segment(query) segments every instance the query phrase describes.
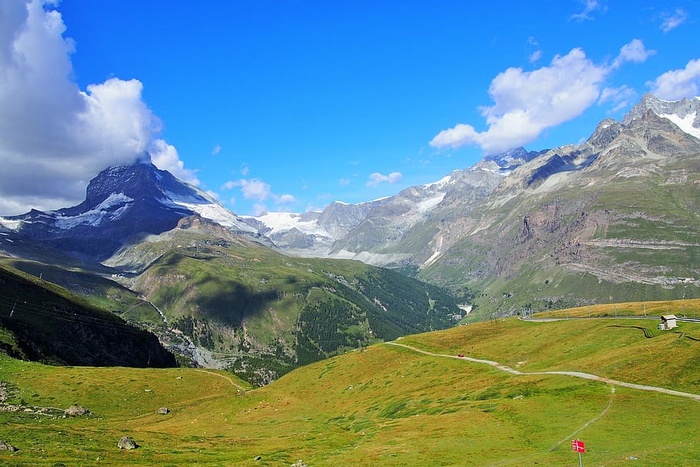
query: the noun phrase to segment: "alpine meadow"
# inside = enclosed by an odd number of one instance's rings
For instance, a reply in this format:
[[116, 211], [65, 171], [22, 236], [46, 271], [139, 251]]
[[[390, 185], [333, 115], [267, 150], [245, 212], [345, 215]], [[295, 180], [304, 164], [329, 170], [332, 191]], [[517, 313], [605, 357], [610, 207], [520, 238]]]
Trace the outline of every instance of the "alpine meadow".
[[207, 4], [155, 1], [0, 0], [0, 464], [11, 466], [352, 466], [697, 465], [700, 460], [700, 112], [699, 5], [685, 0], [628, 4], [614, 0], [455, 2], [223, 2]]

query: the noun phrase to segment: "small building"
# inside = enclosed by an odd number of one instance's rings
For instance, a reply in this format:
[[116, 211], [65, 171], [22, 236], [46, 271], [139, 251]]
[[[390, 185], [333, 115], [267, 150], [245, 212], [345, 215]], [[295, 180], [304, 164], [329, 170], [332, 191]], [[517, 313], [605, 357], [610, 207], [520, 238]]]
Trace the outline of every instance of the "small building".
[[678, 327], [677, 322], [677, 317], [674, 315], [664, 315], [660, 317], [661, 322], [658, 326], [658, 330], [669, 330]]

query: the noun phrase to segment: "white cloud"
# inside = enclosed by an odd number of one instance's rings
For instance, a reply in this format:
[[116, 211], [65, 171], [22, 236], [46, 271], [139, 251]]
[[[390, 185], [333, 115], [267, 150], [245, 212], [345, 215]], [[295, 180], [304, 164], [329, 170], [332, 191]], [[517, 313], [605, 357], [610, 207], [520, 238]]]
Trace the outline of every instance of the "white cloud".
[[662, 23], [660, 27], [663, 32], [667, 33], [684, 23], [686, 20], [688, 15], [686, 11], [682, 9], [678, 8], [671, 14], [664, 15]]
[[366, 183], [366, 187], [375, 187], [383, 183], [395, 184], [401, 180], [404, 176], [399, 172], [392, 172], [386, 176], [380, 173], [376, 172], [370, 175], [369, 179]]
[[271, 195], [270, 185], [258, 179], [240, 179], [233, 181], [227, 181], [222, 187], [222, 189], [227, 190], [237, 187], [239, 187], [245, 199], [260, 201], [263, 201]]
[[275, 204], [279, 206], [280, 205], [288, 205], [293, 204], [297, 202], [296, 198], [293, 195], [289, 194], [284, 194], [279, 196], [275, 196]]
[[654, 80], [646, 83], [650, 87], [653, 94], [662, 99], [671, 100], [676, 100], [684, 98], [698, 96], [700, 93], [700, 59], [689, 60], [685, 68], [669, 71], [661, 75]]
[[86, 184], [101, 170], [110, 165], [133, 162], [143, 151], [155, 150], [154, 161], [168, 165], [158, 167], [168, 169], [175, 168], [176, 175], [197, 182], [192, 173], [184, 169], [175, 149], [157, 138], [161, 127], [159, 120], [142, 100], [142, 83], [137, 80], [110, 79], [103, 83], [90, 85], [82, 92], [74, 81], [71, 55], [75, 50], [75, 42], [62, 36], [66, 30], [62, 17], [50, 1], [0, 1], [0, 128], [0, 215], [25, 213], [31, 208], [46, 210], [73, 205], [84, 199]]
[[239, 170], [241, 175], [246, 176], [249, 174], [250, 170], [248, 165], [244, 163], [240, 165], [240, 170]]
[[579, 21], [588, 20], [593, 20], [592, 14], [597, 11], [606, 12], [606, 7], [597, 0], [581, 0], [580, 4], [583, 4], [584, 8], [580, 13], [572, 14], [570, 19]]
[[162, 139], [156, 139], [151, 142], [148, 151], [151, 155], [151, 159], [154, 165], [161, 169], [169, 172], [175, 176], [194, 185], [199, 185], [200, 183], [193, 171], [184, 168], [184, 164], [179, 158], [176, 148]]
[[540, 59], [542, 55], [542, 51], [539, 49], [539, 45], [537, 41], [533, 36], [529, 36], [527, 42], [529, 45], [534, 47], [536, 49], [530, 54], [529, 59], [530, 63], [534, 63]]
[[633, 89], [625, 85], [615, 88], [604, 88], [601, 93], [597, 103], [601, 104], [611, 102], [614, 106], [611, 112], [616, 112], [630, 106], [637, 98], [637, 92]]
[[582, 49], [576, 48], [563, 56], [555, 56], [549, 65], [532, 71], [525, 71], [521, 68], [510, 68], [496, 76], [489, 87], [489, 94], [495, 104], [480, 109], [488, 127], [485, 131], [478, 131], [471, 125], [461, 123], [438, 133], [429, 144], [436, 148], [458, 148], [465, 145], [477, 144], [488, 154], [494, 154], [533, 142], [545, 129], [553, 127], [577, 117], [598, 100], [606, 78], [609, 73], [626, 62], [641, 62], [654, 52], [646, 50], [642, 42], [636, 39], [621, 48], [620, 53], [610, 65], [598, 65], [589, 60]]
[[338, 183], [339, 183], [340, 186], [346, 186], [350, 184], [351, 182], [349, 179], [345, 178], [341, 178]]
[[222, 148], [220, 144], [217, 144], [213, 149], [211, 153], [213, 155], [218, 155], [221, 151]]
[[599, 94], [599, 89], [606, 73], [605, 68], [594, 64], [587, 58], [582, 50], [577, 48], [563, 56], [555, 56], [550, 65], [527, 73], [520, 68], [510, 68], [496, 76], [490, 85], [489, 93], [494, 102], [494, 106], [482, 108], [481, 111], [489, 127], [485, 132], [478, 132], [469, 124], [459, 124], [452, 128], [442, 131], [430, 141], [431, 146], [439, 148], [449, 147], [456, 148], [469, 144], [477, 144], [488, 154], [501, 152], [527, 143], [535, 139], [543, 130], [574, 118], [595, 102]]
[[642, 41], [638, 39], [635, 39], [621, 47], [620, 52], [612, 64], [612, 68], [618, 68], [623, 64], [627, 62], [639, 63], [643, 62], [652, 55], [656, 53], [654, 50], [647, 50]]

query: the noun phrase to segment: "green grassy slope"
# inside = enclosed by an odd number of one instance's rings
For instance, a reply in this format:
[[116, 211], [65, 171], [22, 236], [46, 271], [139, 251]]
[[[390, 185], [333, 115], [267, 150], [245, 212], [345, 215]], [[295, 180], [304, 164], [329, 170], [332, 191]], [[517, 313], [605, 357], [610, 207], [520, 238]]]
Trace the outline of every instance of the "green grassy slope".
[[[628, 465], [634, 458], [644, 465], [690, 465], [700, 457], [700, 446], [695, 440], [700, 408], [698, 400], [622, 387], [568, 376], [544, 375], [514, 375], [490, 366], [454, 357], [462, 351], [466, 356], [497, 361], [524, 372], [557, 369], [584, 371], [612, 378], [700, 394], [700, 343], [671, 332], [648, 338], [635, 329], [610, 326], [611, 319], [524, 323], [510, 318], [406, 337], [396, 342], [439, 354], [435, 356], [383, 343], [299, 368], [264, 388], [242, 391], [245, 384], [224, 374], [191, 369], [143, 370], [116, 368], [55, 368], [3, 358], [0, 362], [0, 380], [9, 382], [10, 402], [23, 401], [25, 405], [63, 407], [79, 402], [93, 412], [92, 417], [52, 419], [22, 412], [0, 412], [0, 438], [21, 449], [14, 453], [0, 452], [0, 462], [12, 465], [53, 465], [56, 461], [71, 465], [290, 465], [301, 459], [306, 465], [576, 465], [577, 458], [568, 444], [574, 436], [586, 441], [585, 465]], [[116, 449], [117, 440], [125, 434], [133, 437], [142, 447], [128, 452]], [[680, 323], [685, 336], [700, 337], [700, 324]], [[155, 414], [162, 405], [173, 410], [167, 415]]]
[[220, 239], [212, 242], [212, 236], [190, 231], [175, 231], [169, 237], [135, 246], [133, 256], [156, 258], [136, 277], [130, 281], [130, 287], [161, 309], [167, 320], [160, 329], [177, 329], [193, 343], [210, 351], [228, 368], [250, 381], [264, 383], [296, 367], [375, 342], [413, 333], [445, 328], [454, 324], [453, 315], [460, 313], [456, 299], [441, 289], [386, 269], [377, 268], [355, 261], [287, 257], [269, 248]]
[[526, 191], [500, 204], [486, 204], [474, 212], [467, 225], [479, 225], [479, 229], [456, 244], [437, 262], [421, 271], [419, 277], [432, 283], [448, 286], [457, 291], [466, 286], [481, 291], [476, 300], [477, 311], [483, 319], [498, 313], [510, 313], [529, 307], [539, 310], [579, 306], [589, 304], [658, 299], [677, 299], [699, 297], [697, 266], [700, 253], [700, 201], [697, 188], [700, 178], [700, 158], [696, 153], [674, 161], [665, 161], [663, 168], [650, 167], [644, 176], [622, 177], [615, 171], [586, 173], [551, 192]]

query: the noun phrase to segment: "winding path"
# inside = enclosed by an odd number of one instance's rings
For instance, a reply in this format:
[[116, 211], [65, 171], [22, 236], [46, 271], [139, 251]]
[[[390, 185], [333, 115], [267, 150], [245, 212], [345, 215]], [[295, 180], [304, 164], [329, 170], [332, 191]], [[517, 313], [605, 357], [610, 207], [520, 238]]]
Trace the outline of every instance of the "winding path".
[[203, 369], [194, 369], [194, 371], [197, 371], [213, 375], [227, 380], [232, 385], [237, 388], [241, 391], [245, 392], [247, 390], [246, 389], [235, 382], [234, 380], [227, 376], [207, 370]]
[[590, 380], [600, 381], [611, 385], [640, 390], [655, 392], [687, 398], [700, 401], [700, 395], [670, 389], [632, 383], [607, 378], [588, 373], [573, 371], [551, 371], [523, 372], [490, 360], [472, 358], [472, 357], [462, 357], [451, 355], [435, 353], [416, 348], [408, 345], [395, 342], [387, 342], [387, 344], [406, 348], [416, 352], [431, 356], [458, 359], [491, 366], [514, 375], [557, 375], [570, 376]]

